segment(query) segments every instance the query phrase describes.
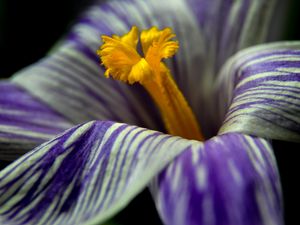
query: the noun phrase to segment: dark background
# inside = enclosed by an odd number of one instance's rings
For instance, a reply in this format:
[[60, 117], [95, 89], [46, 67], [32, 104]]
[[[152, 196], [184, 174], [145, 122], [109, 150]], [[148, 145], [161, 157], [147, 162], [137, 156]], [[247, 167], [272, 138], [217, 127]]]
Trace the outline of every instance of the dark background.
[[[78, 12], [88, 4], [83, 0], [54, 0], [50, 1], [26, 0], [0, 0], [0, 78], [10, 77], [13, 73], [43, 57], [51, 47], [72, 24], [72, 20]], [[279, 141], [275, 141], [274, 144], [275, 153], [280, 171], [284, 195], [285, 213], [286, 224], [300, 224], [299, 213], [299, 197], [300, 187], [297, 183], [300, 177], [299, 173], [300, 171], [300, 161], [298, 157], [299, 144], [292, 144]], [[124, 210], [116, 217], [116, 222], [122, 224], [161, 224], [153, 205], [151, 197], [148, 191], [144, 191]], [[294, 2], [290, 8], [283, 39], [288, 40], [300, 40], [300, 31], [299, 27], [300, 15], [300, 0], [290, 0]], [[2, 162], [2, 167], [6, 165]]]

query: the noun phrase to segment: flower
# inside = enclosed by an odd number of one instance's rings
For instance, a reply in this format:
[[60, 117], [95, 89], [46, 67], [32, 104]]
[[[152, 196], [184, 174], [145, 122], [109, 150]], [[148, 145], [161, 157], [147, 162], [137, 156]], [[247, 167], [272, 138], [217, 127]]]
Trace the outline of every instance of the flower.
[[[275, 1], [265, 0], [244, 1], [180, 0], [166, 1], [150, 0], [146, 1], [130, 0], [95, 4], [85, 13], [66, 39], [46, 58], [18, 73], [11, 80], [1, 82], [0, 111], [0, 157], [9, 160], [22, 156], [0, 172], [0, 224], [97, 224], [102, 223], [123, 208], [136, 194], [149, 185], [162, 220], [166, 224], [282, 224], [282, 204], [279, 178], [270, 140], [279, 139], [290, 141], [299, 141], [300, 78], [299, 74], [300, 42], [283, 42], [262, 45], [243, 50], [229, 59], [237, 50], [262, 42], [269, 28], [268, 24]], [[149, 98], [138, 85], [130, 86], [103, 77], [104, 69], [100, 67], [95, 51], [99, 46], [99, 35], [126, 34], [132, 25], [142, 28], [153, 26], [172, 28], [178, 37], [181, 47], [176, 57], [168, 62], [175, 79], [183, 92], [201, 125], [206, 137], [216, 136], [204, 142], [189, 140], [146, 129], [163, 130], [158, 114]], [[128, 123], [121, 124], [107, 120]]]

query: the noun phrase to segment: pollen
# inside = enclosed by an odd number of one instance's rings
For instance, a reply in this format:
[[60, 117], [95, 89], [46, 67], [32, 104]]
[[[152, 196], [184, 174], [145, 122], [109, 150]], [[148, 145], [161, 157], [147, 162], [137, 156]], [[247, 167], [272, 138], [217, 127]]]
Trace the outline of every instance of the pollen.
[[[139, 32], [137, 27], [133, 26], [129, 32], [122, 36], [115, 35], [109, 36], [104, 35], [101, 37], [103, 43], [97, 52], [106, 70], [104, 74], [105, 76], [131, 84], [138, 82], [146, 89], [156, 104], [161, 113], [166, 129], [169, 134], [180, 136], [189, 139], [202, 140], [204, 139], [195, 116], [193, 112], [173, 78], [170, 71], [163, 60], [170, 58], [175, 55], [179, 48], [179, 41], [173, 40], [176, 36], [170, 27], [161, 30], [155, 27]], [[137, 51], [139, 40], [142, 48], [142, 55]]]

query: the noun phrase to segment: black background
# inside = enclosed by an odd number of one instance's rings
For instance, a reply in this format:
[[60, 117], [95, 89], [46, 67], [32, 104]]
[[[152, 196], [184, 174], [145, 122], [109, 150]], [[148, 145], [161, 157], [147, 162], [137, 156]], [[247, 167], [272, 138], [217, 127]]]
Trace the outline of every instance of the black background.
[[[24, 67], [34, 62], [44, 56], [51, 47], [61, 36], [71, 24], [73, 18], [86, 4], [84, 0], [55, 0], [49, 1], [25, 0], [0, 0], [0, 78], [5, 78], [10, 76], [15, 72]], [[298, 183], [300, 170], [299, 168], [300, 161], [298, 152], [300, 148], [299, 144], [292, 144], [279, 141], [274, 141], [274, 147], [282, 182], [284, 197], [286, 224], [300, 224], [299, 215], [299, 195], [300, 187]], [[124, 210], [116, 217], [116, 221], [121, 224], [161, 224], [148, 191], [144, 191]], [[283, 38], [287, 40], [300, 40], [300, 31], [299, 26], [300, 16], [299, 12], [300, 6], [300, 0], [293, 0], [294, 2], [289, 11], [288, 25]], [[2, 162], [2, 167], [6, 165]]]

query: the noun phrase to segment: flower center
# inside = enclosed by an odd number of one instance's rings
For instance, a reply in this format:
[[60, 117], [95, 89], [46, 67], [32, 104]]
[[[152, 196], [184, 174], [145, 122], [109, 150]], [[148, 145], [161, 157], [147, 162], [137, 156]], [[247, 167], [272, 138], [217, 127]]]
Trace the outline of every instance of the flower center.
[[171, 40], [176, 36], [169, 27], [161, 30], [155, 27], [142, 31], [140, 35], [140, 40], [144, 57], [139, 54], [137, 50], [137, 46], [139, 39], [139, 31], [134, 25], [131, 30], [126, 34], [122, 36], [113, 35], [112, 37], [102, 35], [103, 44], [97, 52], [101, 59], [102, 63], [106, 69], [105, 76], [131, 84], [138, 82], [146, 89], [153, 99], [160, 111], [166, 128], [169, 134], [180, 136], [188, 139], [203, 140], [203, 136], [200, 131], [196, 118], [186, 100], [173, 79], [170, 71], [161, 60], [172, 57], [177, 51], [179, 47], [179, 42]]

